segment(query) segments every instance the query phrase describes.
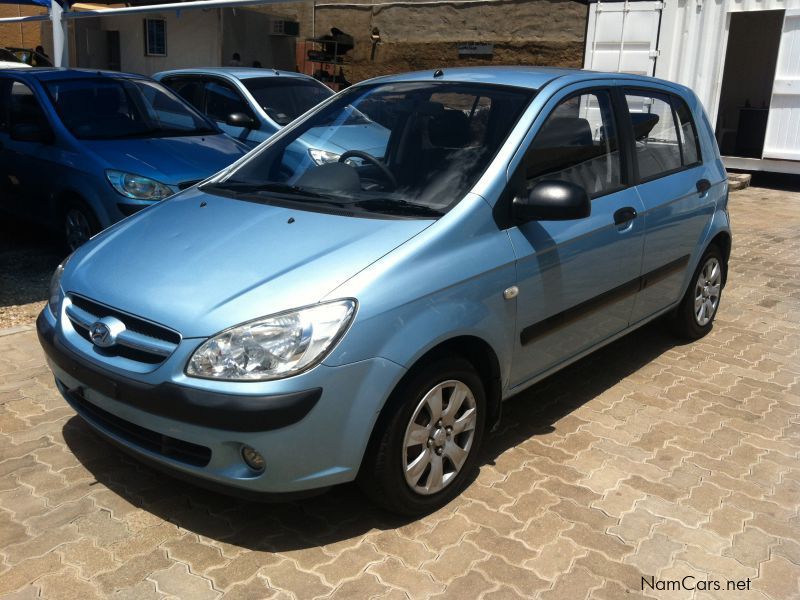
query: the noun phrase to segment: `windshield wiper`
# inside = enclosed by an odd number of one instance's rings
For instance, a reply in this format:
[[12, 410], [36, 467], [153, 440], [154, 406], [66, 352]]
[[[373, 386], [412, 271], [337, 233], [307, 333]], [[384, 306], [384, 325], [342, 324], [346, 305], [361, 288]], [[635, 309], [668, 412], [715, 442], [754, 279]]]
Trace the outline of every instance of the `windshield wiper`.
[[387, 213], [436, 217], [442, 216], [444, 212], [429, 206], [415, 203], [400, 199], [382, 198], [374, 198], [353, 203], [353, 205], [368, 211]]
[[346, 205], [341, 202], [334, 201], [331, 196], [311, 191], [307, 189], [292, 185], [282, 183], [268, 182], [256, 183], [238, 182], [234, 181], [228, 182], [224, 181], [203, 186], [212, 189], [218, 189], [240, 194], [274, 193], [282, 196], [301, 197], [306, 200], [310, 200], [315, 202], [329, 204], [339, 207]]

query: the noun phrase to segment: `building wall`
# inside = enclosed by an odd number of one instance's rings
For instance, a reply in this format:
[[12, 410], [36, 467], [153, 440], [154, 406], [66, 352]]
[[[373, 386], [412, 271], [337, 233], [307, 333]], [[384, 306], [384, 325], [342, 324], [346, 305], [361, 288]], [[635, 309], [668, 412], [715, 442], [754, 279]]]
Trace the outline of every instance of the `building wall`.
[[[177, 15], [173, 12], [129, 15], [77, 20], [74, 25], [74, 48], [72, 66], [95, 68], [107, 68], [106, 60], [105, 31], [120, 31], [120, 67], [122, 71], [151, 75], [159, 71], [178, 68], [204, 66], [219, 66], [221, 59], [221, 28], [219, 10], [186, 10]], [[145, 56], [144, 39], [144, 18], [161, 18], [166, 19], [167, 57]]]
[[[34, 48], [38, 45], [40, 45], [42, 40], [40, 23], [36, 22], [30, 23], [6, 23], [0, 24], [0, 47], [15, 47]], [[31, 6], [12, 5], [0, 4], [0, 18], [37, 15], [46, 14], [46, 10], [42, 8]]]
[[[349, 55], [349, 64], [344, 67], [346, 77], [353, 82], [378, 75], [420, 69], [477, 64], [486, 65], [526, 64], [580, 67], [582, 63], [587, 11], [586, 5], [569, 0], [496, 0], [479, 3], [412, 4], [415, 0], [396, 5], [386, 4], [386, 0], [381, 0], [378, 6], [367, 5], [365, 0], [325, 0], [313, 6], [311, 2], [274, 5], [258, 9], [299, 21], [298, 67], [309, 73], [313, 65], [305, 64], [303, 38], [328, 34], [331, 27], [336, 27], [355, 37], [355, 48]], [[494, 55], [490, 58], [458, 58], [458, 44], [468, 42], [494, 43]], [[372, 46], [370, 37], [373, 27], [380, 29], [381, 43], [376, 49], [375, 60], [371, 59]]]

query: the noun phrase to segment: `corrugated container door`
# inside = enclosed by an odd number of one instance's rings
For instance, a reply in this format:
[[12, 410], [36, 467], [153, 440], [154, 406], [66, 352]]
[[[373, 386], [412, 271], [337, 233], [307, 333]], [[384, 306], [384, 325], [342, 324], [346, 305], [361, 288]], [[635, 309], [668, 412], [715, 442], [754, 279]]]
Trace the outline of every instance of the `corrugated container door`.
[[767, 158], [793, 160], [800, 160], [800, 8], [785, 11], [784, 21], [772, 94], [763, 157]]
[[641, 2], [598, 2], [590, 5], [585, 54], [584, 68], [594, 70], [610, 72], [621, 72], [652, 76], [654, 75], [655, 62], [658, 55], [657, 45], [661, 12], [664, 6], [662, 2], [650, 1]]

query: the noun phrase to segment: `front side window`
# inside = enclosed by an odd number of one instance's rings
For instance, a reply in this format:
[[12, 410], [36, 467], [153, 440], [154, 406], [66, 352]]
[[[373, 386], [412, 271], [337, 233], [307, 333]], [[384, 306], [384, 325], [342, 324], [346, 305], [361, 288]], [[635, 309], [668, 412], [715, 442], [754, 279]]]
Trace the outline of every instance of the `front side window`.
[[202, 113], [203, 109], [203, 80], [198, 78], [186, 77], [164, 79], [162, 83], [172, 90]]
[[146, 80], [122, 78], [104, 77], [100, 78], [74, 79], [47, 82], [46, 89], [61, 119], [72, 134], [81, 139], [116, 139], [134, 137], [176, 137], [218, 133], [215, 127], [171, 92], [159, 84]]
[[570, 97], [559, 104], [547, 118], [534, 139], [525, 156], [524, 167], [528, 190], [542, 180], [561, 180], [580, 185], [591, 198], [618, 190], [622, 187], [619, 149], [611, 99], [608, 91], [594, 91]]
[[279, 125], [284, 126], [332, 95], [332, 90], [314, 81], [309, 81], [297, 78], [265, 77], [261, 78], [244, 79], [242, 82], [266, 114]]
[[167, 56], [166, 27], [166, 21], [162, 19], [144, 19], [145, 39], [145, 56]]
[[242, 96], [231, 86], [221, 82], [215, 81], [208, 81], [205, 86], [206, 98], [206, 114], [211, 118], [218, 122], [224, 123], [232, 113], [242, 113], [252, 117], [252, 112]]
[[435, 217], [441, 215], [461, 199], [486, 169], [533, 96], [534, 90], [481, 84], [435, 82], [404, 82], [356, 86], [340, 93], [335, 99], [308, 119], [258, 152], [225, 180], [208, 187], [251, 201], [304, 203], [309, 206], [343, 208], [349, 213], [370, 212], [409, 217]]
[[27, 125], [48, 126], [47, 118], [39, 102], [31, 89], [26, 85], [20, 82], [14, 81], [11, 86], [9, 100], [9, 120], [11, 127], [18, 125]]
[[647, 181], [674, 172], [683, 166], [682, 152], [678, 125], [676, 124], [674, 112], [668, 95], [655, 92], [626, 91], [625, 96], [631, 122], [635, 144], [635, 154], [638, 167], [640, 180]]

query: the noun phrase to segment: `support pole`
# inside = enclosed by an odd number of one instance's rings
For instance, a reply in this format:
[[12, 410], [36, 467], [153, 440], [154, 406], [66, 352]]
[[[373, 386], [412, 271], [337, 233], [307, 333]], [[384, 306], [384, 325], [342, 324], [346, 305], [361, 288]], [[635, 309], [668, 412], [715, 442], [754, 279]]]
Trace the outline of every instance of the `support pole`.
[[69, 67], [69, 40], [67, 31], [68, 25], [68, 21], [62, 18], [64, 10], [57, 0], [51, 0], [50, 12], [50, 18], [52, 26], [53, 46], [53, 64], [57, 67]]

